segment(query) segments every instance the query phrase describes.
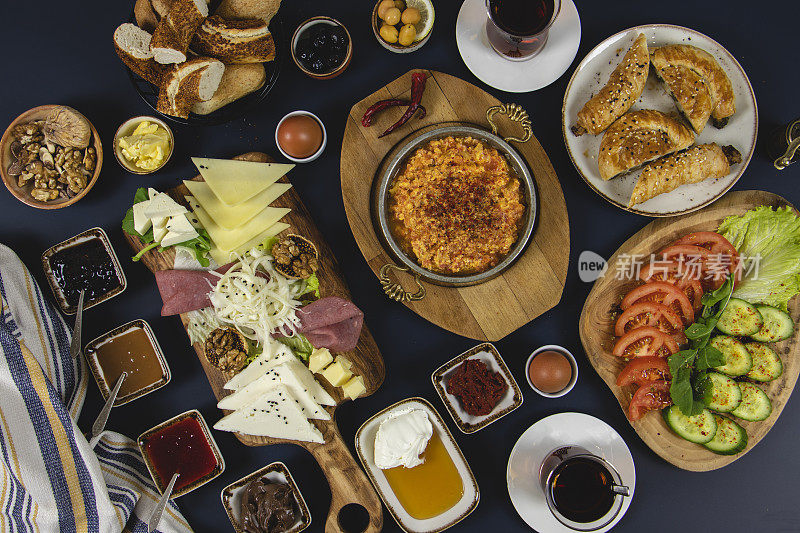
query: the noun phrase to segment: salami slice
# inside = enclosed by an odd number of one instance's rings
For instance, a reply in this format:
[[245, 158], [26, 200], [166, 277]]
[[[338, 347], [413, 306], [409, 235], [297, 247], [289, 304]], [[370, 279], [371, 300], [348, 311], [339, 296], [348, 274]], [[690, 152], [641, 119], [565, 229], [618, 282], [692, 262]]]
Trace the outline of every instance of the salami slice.
[[363, 324], [363, 312], [350, 301], [337, 297], [326, 297], [309, 304], [297, 311], [301, 321], [301, 325], [298, 331], [304, 335], [315, 348], [326, 348], [335, 352], [344, 352], [354, 349], [358, 342]]

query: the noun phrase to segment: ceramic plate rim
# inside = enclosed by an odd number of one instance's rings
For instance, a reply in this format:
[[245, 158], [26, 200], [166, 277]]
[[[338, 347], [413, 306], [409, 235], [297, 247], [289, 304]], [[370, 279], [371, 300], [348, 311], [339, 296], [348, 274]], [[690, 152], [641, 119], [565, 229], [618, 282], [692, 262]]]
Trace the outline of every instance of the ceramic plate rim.
[[[630, 506], [635, 493], [636, 478], [635, 463], [629, 448], [624, 440], [614, 428], [604, 421], [589, 414], [572, 411], [567, 411], [547, 416], [535, 422], [524, 430], [513, 446], [508, 459], [506, 471], [506, 484], [510, 500], [519, 517], [530, 527], [541, 533], [547, 533], [553, 531], [559, 531], [565, 533], [575, 532], [553, 518], [552, 528], [545, 529], [541, 524], [537, 524], [538, 529], [528, 522], [520, 509], [523, 502], [516, 501], [512, 492], [511, 468], [523, 440], [537, 425], [543, 426], [552, 421], [561, 418], [577, 418], [610, 432], [621, 446], [620, 450], [625, 452], [625, 466], [630, 466], [631, 472], [630, 478], [624, 480], [631, 490], [631, 496], [624, 501], [619, 513], [610, 524], [595, 531], [595, 533], [603, 533], [615, 527], [622, 519]], [[611, 463], [622, 475], [623, 465]], [[542, 451], [543, 459], [545, 454], [552, 450]], [[570, 444], [581, 444], [579, 441]], [[533, 504], [526, 502], [529, 506]]]
[[[568, 155], [576, 171], [590, 188], [602, 198], [616, 207], [632, 213], [655, 218], [663, 218], [687, 214], [698, 210], [711, 204], [723, 196], [735, 185], [745, 172], [755, 152], [757, 141], [759, 125], [758, 106], [757, 101], [753, 87], [746, 72], [734, 55], [717, 41], [703, 33], [688, 27], [666, 23], [654, 23], [634, 26], [615, 33], [604, 39], [590, 50], [583, 58], [573, 72], [566, 88], [562, 102], [562, 135]], [[581, 170], [576, 161], [568, 139], [568, 132], [566, 111], [567, 101], [578, 73], [588, 66], [588, 59], [601, 49], [607, 47], [609, 43], [631, 32], [659, 29], [664, 28], [682, 31], [699, 36], [716, 46], [725, 53], [727, 57], [740, 72], [748, 87], [748, 95], [752, 101], [755, 120], [752, 143], [747, 155], [741, 162], [736, 175], [724, 189], [712, 197], [697, 205], [686, 209], [667, 213], [657, 213], [646, 211], [625, 205], [609, 197], [600, 191]]]

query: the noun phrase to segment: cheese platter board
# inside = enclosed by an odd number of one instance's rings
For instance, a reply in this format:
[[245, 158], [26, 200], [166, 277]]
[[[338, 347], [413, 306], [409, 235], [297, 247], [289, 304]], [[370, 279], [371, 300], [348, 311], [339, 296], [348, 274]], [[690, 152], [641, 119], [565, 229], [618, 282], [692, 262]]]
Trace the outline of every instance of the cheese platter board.
[[[344, 346], [336, 350], [337, 359], [319, 375], [326, 377], [317, 381], [301, 360], [291, 357], [279, 369], [269, 368], [265, 372], [283, 373], [286, 388], [273, 389], [267, 394], [260, 389], [258, 402], [269, 403], [271, 396], [287, 390], [298, 391], [304, 396], [308, 392], [324, 406], [318, 416], [295, 417], [294, 421], [286, 431], [271, 433], [280, 436], [250, 435], [241, 430], [247, 424], [237, 410], [248, 383], [242, 381], [243, 372], [220, 371], [219, 362], [209, 355], [203, 342], [194, 342], [193, 346], [203, 367], [214, 395], [229, 414], [216, 425], [217, 429], [236, 431], [237, 439], [249, 446], [263, 446], [278, 443], [294, 443], [307, 449], [320, 465], [331, 487], [332, 498], [325, 531], [339, 531], [338, 514], [345, 505], [355, 503], [365, 508], [370, 516], [367, 531], [381, 531], [383, 520], [380, 500], [342, 438], [333, 415], [336, 407], [349, 398], [372, 394], [380, 387], [385, 375], [384, 361], [367, 325], [362, 325], [353, 346]], [[209, 209], [210, 202], [201, 196], [211, 191], [221, 199], [237, 202], [237, 209], [254, 198], [263, 207], [277, 211], [280, 222], [274, 221], [269, 231], [260, 232], [254, 240], [270, 237], [301, 236], [313, 244], [317, 254], [320, 301], [350, 301], [350, 294], [336, 260], [296, 191], [292, 188], [286, 176], [279, 177], [264, 186], [265, 180], [254, 180], [262, 186], [243, 195], [235, 188], [224, 190], [215, 182], [205, 183], [201, 175], [166, 192], [177, 203], [196, 215]], [[140, 255], [140, 261], [158, 277], [169, 272], [177, 272], [175, 247], [153, 248]], [[251, 233], [242, 233], [242, 224], [236, 230], [205, 227], [212, 238], [211, 258], [222, 264], [219, 245], [220, 235], [231, 235], [245, 241]], [[264, 163], [272, 161], [265, 153], [251, 152], [234, 158], [239, 161]], [[141, 239], [126, 232], [125, 236], [132, 249], [138, 254], [148, 246]], [[354, 394], [334, 373], [334, 368], [353, 377]], [[209, 176], [208, 161], [199, 159], [194, 162], [205, 176]], [[308, 412], [304, 407], [299, 410], [278, 411], [278, 416], [290, 416]], [[181, 324], [190, 330], [190, 313], [180, 313]], [[216, 222], [233, 226], [240, 221], [217, 216]], [[267, 347], [253, 362], [258, 365], [262, 364], [267, 356]], [[297, 375], [306, 387], [293, 387], [289, 380], [297, 381]], [[275, 215], [254, 215], [270, 218], [262, 226], [275, 219]], [[181, 238], [186, 238], [191, 233], [183, 233]], [[249, 371], [249, 380], [256, 381]], [[189, 216], [193, 224], [199, 221]]]

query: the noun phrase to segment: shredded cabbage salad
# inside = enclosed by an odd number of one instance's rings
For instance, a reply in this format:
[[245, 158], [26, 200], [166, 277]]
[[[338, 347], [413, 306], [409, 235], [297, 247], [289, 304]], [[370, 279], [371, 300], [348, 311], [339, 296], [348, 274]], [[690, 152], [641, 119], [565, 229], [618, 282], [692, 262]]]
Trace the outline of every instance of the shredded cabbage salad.
[[202, 343], [216, 329], [222, 326], [213, 307], [207, 307], [202, 309], [191, 311], [187, 314], [188, 323], [187, 324], [187, 331], [191, 345], [198, 342]]
[[224, 274], [219, 275], [220, 279], [209, 296], [218, 320], [235, 328], [247, 338], [260, 344], [272, 334], [294, 335], [302, 322], [295, 311], [302, 305], [298, 299], [305, 285], [286, 278], [274, 269], [271, 256], [256, 248], [240, 259]]

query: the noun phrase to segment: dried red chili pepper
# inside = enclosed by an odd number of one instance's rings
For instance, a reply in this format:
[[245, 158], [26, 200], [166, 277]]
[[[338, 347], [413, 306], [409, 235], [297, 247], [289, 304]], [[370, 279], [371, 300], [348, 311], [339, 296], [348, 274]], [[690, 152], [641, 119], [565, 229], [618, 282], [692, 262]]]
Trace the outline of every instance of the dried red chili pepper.
[[415, 72], [412, 76], [411, 102], [408, 108], [396, 123], [391, 126], [379, 136], [379, 138], [387, 135], [391, 133], [396, 129], [403, 125], [415, 114], [417, 110], [421, 108], [421, 102], [427, 78], [426, 73]]
[[[399, 106], [407, 106], [411, 105], [411, 101], [403, 99], [387, 99], [376, 102], [368, 109], [363, 116], [361, 122], [364, 127], [369, 127], [372, 125], [375, 115], [379, 112], [390, 107]], [[426, 116], [426, 110], [423, 105], [419, 105], [418, 108], [420, 112], [418, 118], [421, 119]]]

